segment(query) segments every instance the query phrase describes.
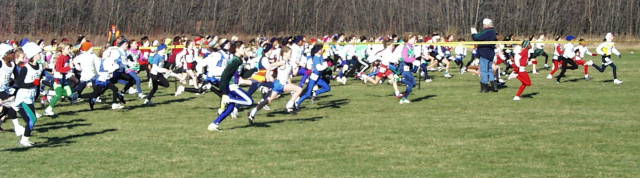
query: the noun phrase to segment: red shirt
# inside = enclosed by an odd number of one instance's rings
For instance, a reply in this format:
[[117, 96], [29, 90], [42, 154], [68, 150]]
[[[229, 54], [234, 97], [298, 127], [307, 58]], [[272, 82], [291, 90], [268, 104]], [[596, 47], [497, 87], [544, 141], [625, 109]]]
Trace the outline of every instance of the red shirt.
[[[517, 69], [518, 69], [518, 65], [516, 65], [516, 63], [519, 63], [519, 67], [520, 66], [524, 67], [528, 65], [529, 57], [529, 48], [525, 48], [518, 54], [520, 57], [519, 61], [513, 61], [515, 62], [511, 66]], [[513, 59], [515, 60], [515, 58]]]
[[62, 54], [57, 58], [56, 62], [55, 67], [54, 69], [58, 72], [63, 73], [67, 73], [71, 70], [70, 61], [70, 57], [67, 55], [62, 55]]
[[[181, 52], [184, 48], [173, 48], [171, 54], [168, 59], [168, 62], [172, 64], [175, 64], [177, 54]], [[175, 46], [180, 45], [182, 44], [178, 43], [174, 43], [173, 45]]]

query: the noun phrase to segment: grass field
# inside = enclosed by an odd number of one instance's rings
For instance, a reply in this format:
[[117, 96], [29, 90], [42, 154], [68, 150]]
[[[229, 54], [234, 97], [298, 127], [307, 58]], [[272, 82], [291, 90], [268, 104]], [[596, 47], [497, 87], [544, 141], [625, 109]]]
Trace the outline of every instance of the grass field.
[[[610, 82], [611, 70], [601, 73], [591, 70], [594, 80], [588, 81], [582, 80], [582, 70], [569, 71], [567, 81], [559, 84], [545, 78], [547, 74], [532, 75], [534, 85], [526, 90], [522, 101], [515, 102], [511, 100], [520, 84], [517, 80], [508, 81], [509, 87], [497, 93], [479, 94], [478, 78], [469, 74], [458, 75], [451, 79], [439, 77], [432, 83], [422, 83], [410, 98], [414, 103], [400, 106], [392, 95], [392, 86], [365, 86], [353, 80], [346, 86], [333, 85], [333, 91], [319, 98], [316, 104], [306, 103], [306, 107], [297, 115], [284, 114], [283, 108], [288, 96], [271, 105], [273, 111], [261, 111], [254, 126], [247, 125], [245, 109], [236, 120], [227, 119], [222, 125], [223, 132], [208, 132], [206, 127], [216, 116], [220, 98], [211, 94], [200, 96], [188, 93], [178, 97], [172, 96], [173, 86], [159, 92], [155, 107], [142, 107], [142, 101], [130, 95], [126, 111], [112, 111], [107, 104], [98, 105], [99, 110], [90, 113], [86, 103], [71, 106], [65, 101], [57, 108], [58, 118], [42, 117], [32, 139], [38, 146], [27, 148], [17, 146], [18, 138], [11, 132], [0, 133], [0, 177], [53, 177], [68, 178], [131, 177], [383, 177], [577, 177], [640, 177], [640, 67], [640, 55], [625, 54], [623, 59], [614, 59], [619, 67], [619, 77], [626, 82], [619, 86]], [[2, 127], [12, 131], [11, 122], [6, 122]]]

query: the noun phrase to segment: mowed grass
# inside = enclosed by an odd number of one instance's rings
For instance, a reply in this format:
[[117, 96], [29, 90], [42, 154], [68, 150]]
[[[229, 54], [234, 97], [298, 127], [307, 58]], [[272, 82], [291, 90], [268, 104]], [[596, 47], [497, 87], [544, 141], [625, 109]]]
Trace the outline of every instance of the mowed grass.
[[[601, 73], [591, 69], [593, 80], [584, 81], [581, 69], [568, 72], [568, 78], [561, 84], [545, 79], [547, 70], [541, 70], [543, 74], [531, 75], [534, 83], [524, 94], [529, 96], [518, 102], [511, 100], [521, 82], [515, 80], [508, 81], [508, 87], [497, 93], [479, 94], [478, 78], [469, 74], [457, 75], [451, 79], [442, 78], [442, 73], [431, 73], [437, 76], [433, 83], [423, 83], [410, 97], [413, 103], [399, 106], [390, 85], [366, 86], [352, 79], [347, 86], [332, 85], [332, 91], [320, 97], [316, 104], [305, 103], [305, 107], [298, 115], [284, 114], [283, 109], [288, 95], [270, 105], [274, 110], [260, 112], [255, 125], [249, 126], [246, 120], [247, 110], [242, 111], [238, 120], [227, 119], [222, 125], [223, 132], [210, 132], [206, 130], [208, 124], [216, 118], [219, 98], [210, 93], [202, 96], [187, 93], [178, 97], [171, 96], [175, 86], [160, 90], [153, 107], [142, 107], [142, 101], [130, 94], [127, 111], [111, 111], [108, 104], [99, 104], [96, 111], [88, 111], [88, 104], [69, 105], [66, 101], [57, 108], [59, 118], [44, 117], [40, 119], [32, 140], [38, 145], [30, 148], [19, 147], [15, 135], [11, 132], [0, 133], [0, 177], [62, 177], [66, 178], [131, 177], [397, 177], [621, 177], [635, 178], [640, 176], [640, 81], [640, 55], [625, 54], [623, 59], [614, 59], [619, 68], [619, 77], [626, 83], [615, 86], [611, 81], [611, 70]], [[6, 122], [2, 127], [12, 131], [11, 122]], [[599, 64], [599, 58], [592, 58]]]

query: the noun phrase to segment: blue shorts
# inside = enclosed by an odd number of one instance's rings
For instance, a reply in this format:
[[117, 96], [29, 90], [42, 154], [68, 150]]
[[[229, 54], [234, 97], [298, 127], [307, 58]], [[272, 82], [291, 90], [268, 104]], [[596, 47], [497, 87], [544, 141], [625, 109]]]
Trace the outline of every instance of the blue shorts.
[[390, 70], [394, 71], [394, 74], [397, 70], [398, 72], [398, 67], [394, 64], [391, 64], [388, 66]]
[[96, 80], [95, 79], [95, 83], [94, 81], [95, 85], [96, 85], [104, 87], [108, 85], [110, 82], [109, 80], [104, 81]]
[[277, 94], [282, 94], [284, 91], [284, 85], [278, 80], [276, 80], [273, 84], [273, 88], [272, 88], [274, 92], [279, 93]]
[[376, 71], [373, 72], [367, 75], [370, 77], [373, 77], [377, 75], [378, 73], [377, 69]]
[[220, 81], [220, 79], [215, 77], [208, 77], [207, 76], [206, 81], [212, 84], [218, 84]]

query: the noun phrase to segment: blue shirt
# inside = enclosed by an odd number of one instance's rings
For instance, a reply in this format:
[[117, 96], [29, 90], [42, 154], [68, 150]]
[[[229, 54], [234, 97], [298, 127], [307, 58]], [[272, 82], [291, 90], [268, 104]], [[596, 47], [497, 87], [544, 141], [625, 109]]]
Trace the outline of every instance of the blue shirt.
[[317, 71], [319, 70], [315, 67], [318, 65], [323, 63], [324, 61], [323, 57], [321, 56], [314, 55], [312, 61], [313, 59], [313, 64], [312, 68], [313, 73], [317, 74], [319, 75], [321, 71]]

